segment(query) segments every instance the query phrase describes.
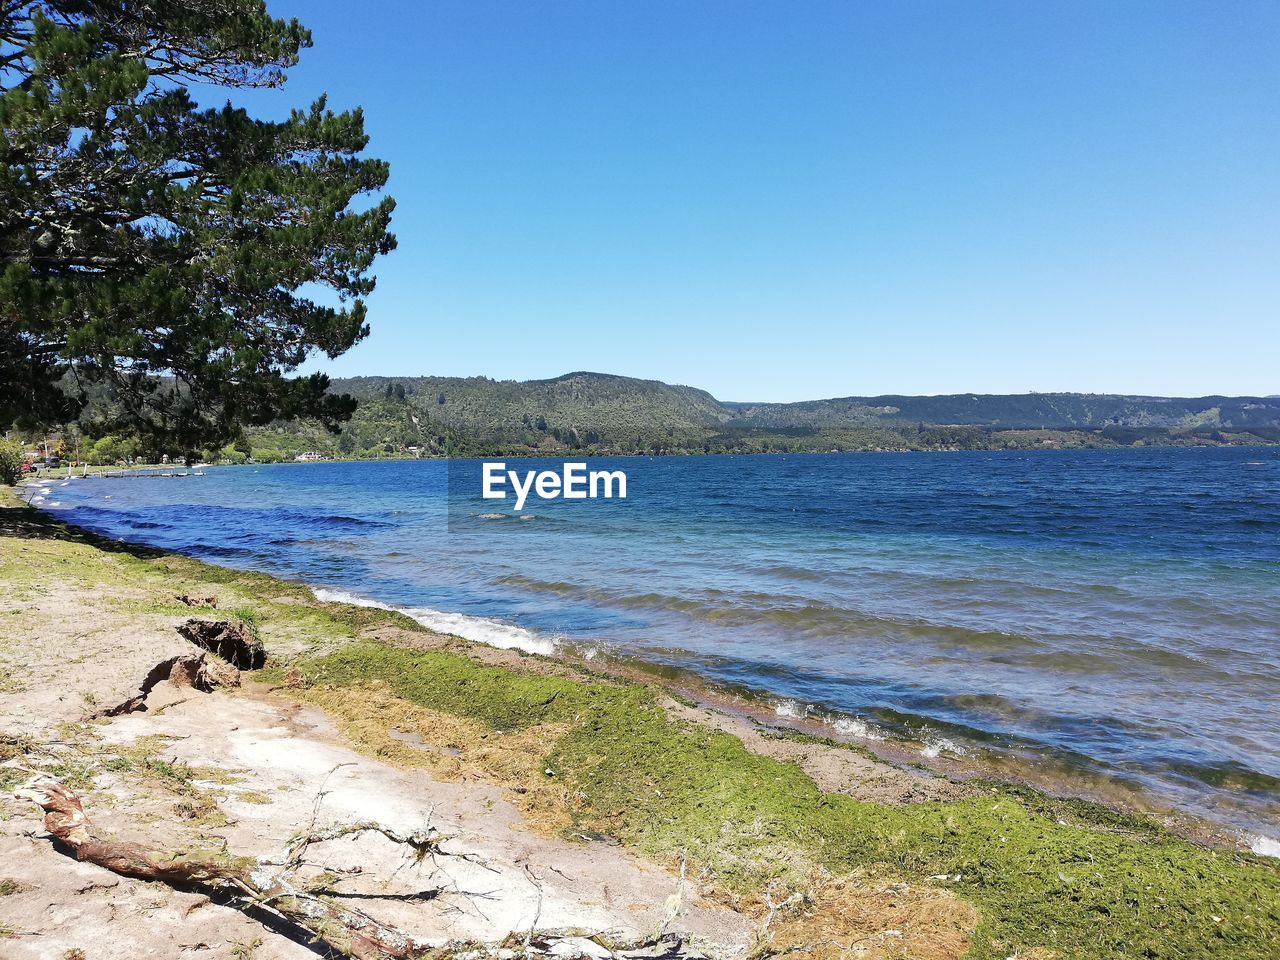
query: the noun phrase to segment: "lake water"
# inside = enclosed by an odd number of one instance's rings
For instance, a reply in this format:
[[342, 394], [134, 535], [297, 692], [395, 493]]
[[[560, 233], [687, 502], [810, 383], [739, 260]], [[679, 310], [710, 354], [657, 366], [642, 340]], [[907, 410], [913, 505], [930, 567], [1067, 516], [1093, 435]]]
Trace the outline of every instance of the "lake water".
[[[327, 596], [357, 597], [405, 609], [430, 626], [493, 643], [550, 652], [559, 644], [631, 654], [767, 693], [781, 714], [807, 714], [852, 737], [912, 737], [927, 754], [1002, 753], [1128, 782], [1191, 811], [1274, 837], [1280, 801], [1280, 449], [1216, 449], [604, 459], [589, 464], [628, 472], [628, 500], [530, 501], [519, 518], [502, 502], [480, 500], [478, 461], [297, 464], [219, 468], [181, 480], [93, 479], [47, 486], [43, 505], [92, 530], [307, 582]], [[520, 460], [509, 465], [522, 470], [560, 462]]]

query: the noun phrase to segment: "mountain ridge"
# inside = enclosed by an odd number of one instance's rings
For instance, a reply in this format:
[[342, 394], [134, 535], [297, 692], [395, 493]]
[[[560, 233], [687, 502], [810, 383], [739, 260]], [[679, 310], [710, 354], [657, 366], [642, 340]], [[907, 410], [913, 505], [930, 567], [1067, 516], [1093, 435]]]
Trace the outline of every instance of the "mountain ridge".
[[550, 378], [522, 381], [476, 377], [388, 377], [375, 375], [332, 379], [330, 390], [355, 396], [360, 403], [354, 416], [336, 437], [310, 423], [278, 424], [249, 431], [251, 449], [288, 456], [307, 449], [334, 456], [429, 455], [467, 456], [588, 453], [814, 452], [836, 450], [912, 450], [1246, 443], [1280, 443], [1280, 398], [1211, 395], [1199, 398], [1077, 393], [896, 395], [854, 396], [784, 403], [721, 401], [698, 387], [582, 370]]
[[397, 377], [369, 376], [332, 379], [331, 390], [367, 399], [366, 383], [378, 390], [395, 383], [440, 390], [485, 388], [513, 399], [522, 391], [533, 395], [521, 399], [546, 400], [545, 388], [573, 388], [588, 384], [613, 386], [615, 400], [625, 387], [652, 396], [660, 392], [697, 399], [705, 415], [721, 422], [768, 419], [781, 426], [813, 426], [814, 411], [824, 411], [826, 419], [851, 423], [871, 417], [886, 422], [997, 426], [1007, 428], [1103, 428], [1109, 426], [1177, 426], [1189, 416], [1211, 414], [1204, 425], [1231, 426], [1280, 426], [1280, 397], [1211, 394], [1199, 397], [1175, 397], [1140, 394], [1073, 392], [1069, 391], [1010, 394], [961, 393], [916, 395], [906, 394], [855, 395], [787, 402], [719, 400], [706, 390], [692, 386], [593, 371], [573, 371], [556, 377], [530, 380], [496, 380], [486, 377]]

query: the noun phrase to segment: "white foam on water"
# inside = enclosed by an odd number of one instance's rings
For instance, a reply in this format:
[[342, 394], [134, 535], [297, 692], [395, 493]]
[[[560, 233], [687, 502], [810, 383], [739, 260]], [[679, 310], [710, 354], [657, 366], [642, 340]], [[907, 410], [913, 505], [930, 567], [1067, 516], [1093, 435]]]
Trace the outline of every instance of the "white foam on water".
[[465, 639], [504, 649], [518, 649], [537, 654], [552, 655], [556, 652], [557, 642], [555, 638], [544, 636], [514, 625], [491, 619], [441, 611], [426, 607], [411, 607], [399, 608], [340, 590], [313, 587], [313, 595], [322, 602], [338, 602], [402, 613], [429, 629], [458, 636]]
[[1253, 840], [1250, 846], [1250, 851], [1257, 855], [1280, 858], [1280, 840], [1275, 839], [1264, 835], [1258, 835]]
[[829, 723], [835, 732], [845, 735], [867, 740], [880, 741], [885, 740], [884, 736], [874, 731], [870, 725], [860, 719], [847, 717], [839, 717]]
[[938, 740], [926, 742], [921, 751], [922, 756], [931, 759], [938, 758], [944, 751], [958, 756], [965, 756], [967, 751], [945, 737]]
[[342, 603], [350, 605], [379, 609], [394, 612], [396, 608], [384, 603], [366, 598], [340, 590], [325, 588], [312, 588], [313, 594], [318, 601]]
[[518, 649], [545, 655], [554, 655], [557, 645], [556, 639], [537, 634], [524, 628], [492, 619], [439, 611], [429, 608], [406, 608], [403, 612], [422, 625], [439, 632], [453, 634], [470, 640], [505, 649]]
[[792, 699], [785, 699], [774, 703], [774, 711], [777, 716], [786, 718], [801, 719], [805, 718], [808, 714], [808, 707]]

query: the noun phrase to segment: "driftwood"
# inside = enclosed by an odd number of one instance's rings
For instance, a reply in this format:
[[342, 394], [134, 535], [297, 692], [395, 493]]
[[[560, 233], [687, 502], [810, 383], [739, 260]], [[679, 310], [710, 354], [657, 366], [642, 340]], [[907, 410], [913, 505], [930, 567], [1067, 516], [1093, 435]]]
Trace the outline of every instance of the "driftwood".
[[[538, 929], [536, 916], [527, 933], [513, 933], [500, 943], [454, 942], [433, 948], [357, 909], [333, 901], [336, 891], [326, 896], [297, 888], [287, 876], [301, 867], [308, 845], [372, 831], [409, 848], [418, 862], [438, 856], [457, 857], [480, 863], [470, 855], [441, 849], [449, 838], [432, 827], [406, 834], [370, 821], [304, 833], [292, 841], [282, 871], [268, 876], [252, 862], [157, 856], [136, 845], [96, 836], [78, 795], [57, 781], [38, 778], [15, 792], [15, 796], [33, 801], [44, 810], [43, 829], [80, 861], [93, 863], [119, 875], [201, 892], [229, 902], [273, 931], [322, 950], [328, 955], [366, 960], [414, 960], [428, 956], [466, 955], [475, 958], [518, 955], [566, 960], [703, 960], [704, 955], [681, 936], [660, 931], [648, 939], [627, 941], [609, 935], [587, 936], [582, 931]], [[443, 887], [411, 895], [387, 894], [387, 900], [431, 899], [447, 892]]]
[[260, 641], [254, 636], [252, 628], [242, 620], [223, 620], [213, 621], [191, 618], [176, 629], [180, 634], [195, 645], [216, 655], [241, 670], [260, 670], [265, 664], [265, 651]]
[[178, 686], [191, 688], [203, 692], [210, 692], [219, 687], [237, 687], [241, 684], [239, 670], [228, 664], [210, 661], [204, 653], [181, 655], [169, 658], [155, 665], [143, 679], [137, 694], [114, 706], [91, 713], [90, 719], [113, 717], [146, 710], [148, 697], [157, 685], [167, 680]]
[[162, 882], [175, 887], [200, 890], [209, 894], [232, 893], [248, 912], [263, 911], [298, 942], [317, 942], [338, 955], [363, 960], [408, 960], [428, 952], [407, 935], [359, 911], [297, 889], [278, 876], [265, 885], [255, 879], [253, 870], [234, 864], [188, 858], [158, 859], [135, 845], [99, 838], [93, 834], [81, 801], [73, 791], [54, 781], [38, 780], [15, 792], [19, 797], [33, 801], [45, 811], [44, 829], [70, 850], [77, 860], [93, 863], [122, 876]]
[[229, 881], [236, 878], [236, 872], [229, 867], [207, 862], [176, 859], [159, 863], [142, 849], [132, 845], [98, 839], [89, 831], [89, 820], [77, 795], [65, 786], [53, 781], [37, 781], [16, 792], [17, 796], [31, 800], [44, 809], [44, 829], [70, 848], [78, 860], [94, 863], [122, 876], [161, 881], [168, 883], [197, 883], [211, 881]]

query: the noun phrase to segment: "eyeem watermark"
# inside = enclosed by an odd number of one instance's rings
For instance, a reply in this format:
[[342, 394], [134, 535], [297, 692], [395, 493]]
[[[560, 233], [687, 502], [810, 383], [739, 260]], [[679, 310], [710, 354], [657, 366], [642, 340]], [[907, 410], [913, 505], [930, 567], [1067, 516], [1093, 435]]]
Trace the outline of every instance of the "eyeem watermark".
[[565, 462], [560, 472], [553, 470], [525, 471], [523, 481], [518, 471], [506, 469], [506, 462], [484, 462], [483, 467], [483, 498], [488, 499], [506, 499], [508, 484], [515, 496], [514, 511], [521, 511], [531, 491], [542, 499], [592, 499], [600, 497], [625, 499], [627, 495], [627, 477], [623, 470], [588, 470], [586, 462]]

